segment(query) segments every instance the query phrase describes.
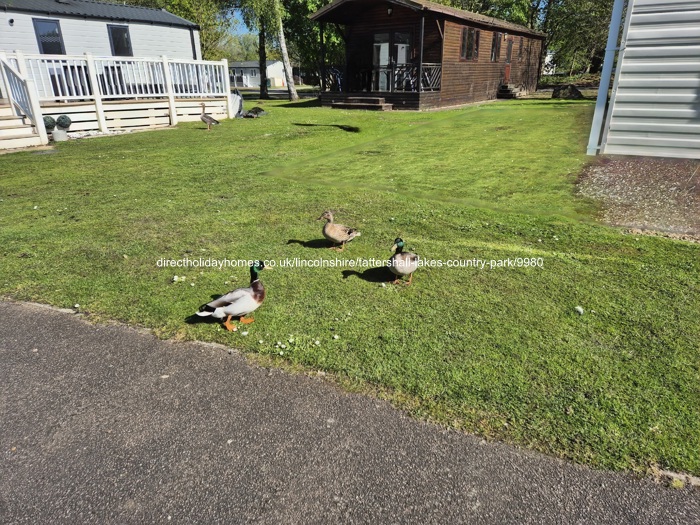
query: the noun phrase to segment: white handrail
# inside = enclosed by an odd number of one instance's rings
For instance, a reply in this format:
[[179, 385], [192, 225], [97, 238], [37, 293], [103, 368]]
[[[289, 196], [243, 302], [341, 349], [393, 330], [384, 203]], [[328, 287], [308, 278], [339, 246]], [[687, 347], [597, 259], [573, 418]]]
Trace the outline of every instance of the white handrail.
[[[15, 56], [16, 60], [24, 65], [28, 77], [36, 83], [41, 101], [58, 100], [69, 101], [74, 100], [144, 98], [166, 98], [171, 94], [179, 98], [216, 97], [229, 96], [227, 61], [203, 61], [182, 59], [115, 57], [93, 57], [89, 61], [87, 55], [36, 55], [24, 54]], [[169, 68], [169, 75], [165, 75], [165, 67]]]
[[48, 144], [48, 138], [46, 130], [43, 123], [43, 117], [34, 85], [32, 81], [23, 77], [19, 71], [15, 70], [5, 58], [4, 56], [0, 56], [0, 63], [1, 75], [3, 82], [3, 91], [7, 91], [6, 95], [15, 115], [28, 119], [35, 128], [41, 140], [41, 144]]

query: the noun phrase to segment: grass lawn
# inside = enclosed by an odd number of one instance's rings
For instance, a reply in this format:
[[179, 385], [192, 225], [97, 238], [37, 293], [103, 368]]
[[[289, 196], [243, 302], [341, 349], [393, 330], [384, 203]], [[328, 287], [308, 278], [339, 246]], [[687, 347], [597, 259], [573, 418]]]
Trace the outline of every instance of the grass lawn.
[[[208, 133], [200, 122], [182, 124], [176, 129], [62, 143], [52, 154], [29, 152], [0, 156], [0, 295], [68, 307], [77, 304], [96, 319], [115, 319], [155, 329], [160, 336], [221, 342], [284, 364], [331, 372], [348, 388], [375, 393], [421, 417], [599, 467], [642, 471], [652, 465], [700, 475], [700, 316], [700, 246], [661, 238], [631, 236], [592, 222], [596, 207], [574, 195], [574, 179], [582, 166], [593, 103], [534, 100], [492, 104], [445, 112], [347, 112], [314, 107], [313, 103], [266, 102], [269, 115], [260, 119], [227, 121]], [[213, 295], [248, 283], [248, 268], [162, 268], [158, 259], [386, 259], [397, 235], [424, 258], [439, 261], [465, 260], [542, 259], [541, 267], [419, 268], [411, 286], [382, 285], [380, 271], [361, 267], [278, 267], [261, 275], [269, 294], [246, 335], [223, 332], [217, 324], [187, 324], [184, 320]], [[342, 254], [322, 248], [320, 213], [334, 209], [337, 221], [362, 230]], [[187, 280], [171, 282], [175, 274]]]

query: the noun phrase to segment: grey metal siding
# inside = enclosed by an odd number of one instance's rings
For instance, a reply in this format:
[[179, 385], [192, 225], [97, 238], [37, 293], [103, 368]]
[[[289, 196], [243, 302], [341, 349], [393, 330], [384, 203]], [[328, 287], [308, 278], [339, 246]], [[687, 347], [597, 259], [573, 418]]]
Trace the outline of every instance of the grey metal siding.
[[623, 45], [610, 106], [611, 112], [602, 148], [603, 153], [691, 158], [700, 158], [700, 0], [631, 0], [627, 9], [631, 9], [623, 38]]

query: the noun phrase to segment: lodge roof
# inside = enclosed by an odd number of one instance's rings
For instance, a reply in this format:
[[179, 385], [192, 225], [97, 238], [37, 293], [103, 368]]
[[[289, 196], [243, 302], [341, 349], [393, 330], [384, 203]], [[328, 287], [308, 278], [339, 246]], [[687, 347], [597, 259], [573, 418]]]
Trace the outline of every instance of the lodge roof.
[[[545, 37], [544, 33], [516, 24], [492, 17], [466, 11], [425, 0], [386, 0], [387, 3], [398, 5], [417, 11], [424, 11], [441, 14], [446, 16], [473, 23], [536, 36]], [[321, 22], [342, 23], [343, 15], [337, 14], [336, 10], [347, 4], [358, 3], [372, 4], [377, 0], [335, 0], [309, 16], [313, 20]]]
[[0, 11], [23, 12], [46, 16], [70, 16], [93, 19], [103, 19], [124, 22], [140, 22], [158, 25], [174, 26], [199, 29], [199, 25], [164, 10], [90, 0], [0, 0]]

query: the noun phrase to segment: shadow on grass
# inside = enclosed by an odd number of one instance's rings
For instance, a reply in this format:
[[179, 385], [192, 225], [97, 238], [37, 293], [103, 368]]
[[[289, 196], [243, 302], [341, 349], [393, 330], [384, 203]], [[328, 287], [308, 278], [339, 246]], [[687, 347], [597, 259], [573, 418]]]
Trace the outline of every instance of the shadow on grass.
[[342, 270], [343, 278], [344, 280], [352, 276], [357, 277], [368, 282], [379, 283], [393, 281], [395, 277], [391, 272], [387, 266], [382, 266], [378, 267], [370, 268], [362, 272], [360, 272], [353, 270]]
[[223, 320], [215, 318], [211, 316], [199, 316], [196, 314], [192, 314], [184, 319], [186, 324], [196, 324], [205, 323], [210, 324], [219, 323]]
[[356, 133], [360, 132], [360, 128], [355, 126], [342, 125], [332, 124], [319, 124], [297, 123], [292, 124], [296, 126], [311, 127], [334, 127], [342, 130], [347, 132]]
[[291, 102], [284, 104], [280, 104], [276, 107], [291, 108], [295, 108], [299, 109], [315, 107], [321, 107], [321, 103], [319, 98], [309, 98], [304, 100], [300, 102]]
[[287, 245], [292, 244], [298, 244], [306, 248], [318, 249], [323, 248], [330, 248], [331, 244], [328, 240], [324, 239], [315, 239], [307, 241], [300, 240], [296, 239], [290, 239], [287, 241]]

